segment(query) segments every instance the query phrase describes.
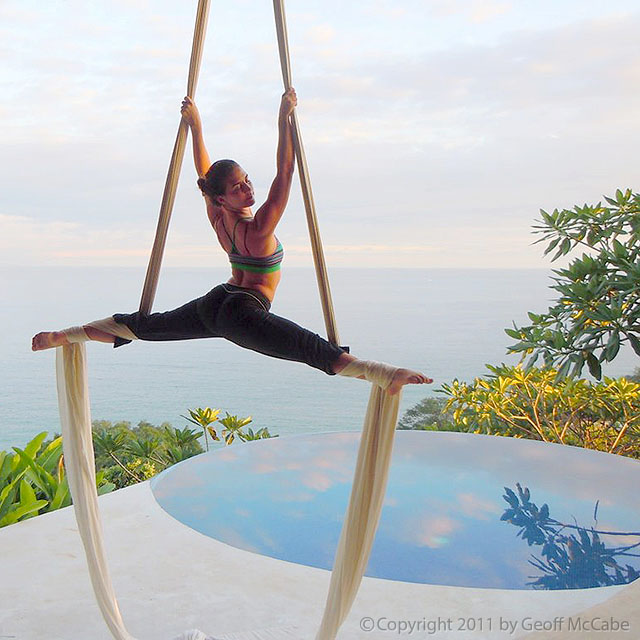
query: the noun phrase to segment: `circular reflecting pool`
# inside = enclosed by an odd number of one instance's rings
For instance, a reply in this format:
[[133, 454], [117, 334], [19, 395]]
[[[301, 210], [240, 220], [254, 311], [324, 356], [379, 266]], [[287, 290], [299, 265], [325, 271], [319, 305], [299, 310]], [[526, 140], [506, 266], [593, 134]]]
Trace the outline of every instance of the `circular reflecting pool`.
[[[555, 589], [582, 588], [628, 583], [640, 576], [640, 463], [631, 459], [575, 448], [516, 439], [456, 433], [398, 431], [384, 507], [366, 575], [394, 580], [457, 586], [516, 589]], [[297, 436], [235, 444], [186, 460], [152, 479], [151, 486], [157, 502], [172, 516], [197, 531], [236, 547], [296, 563], [331, 569], [350, 490], [360, 434], [343, 432]]]

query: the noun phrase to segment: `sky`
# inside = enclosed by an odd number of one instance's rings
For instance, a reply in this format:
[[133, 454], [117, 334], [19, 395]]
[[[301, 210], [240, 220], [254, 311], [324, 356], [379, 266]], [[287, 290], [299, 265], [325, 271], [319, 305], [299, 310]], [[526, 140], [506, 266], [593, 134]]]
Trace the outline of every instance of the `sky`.
[[[299, 97], [298, 113], [328, 266], [385, 267], [550, 268], [540, 245], [532, 246], [531, 227], [540, 211], [596, 201], [620, 188], [638, 189], [637, 151], [640, 131], [640, 9], [637, 0], [540, 0], [533, 2], [510, 0], [290, 0], [286, 8], [294, 83]], [[197, 1], [94, 0], [3, 0], [0, 4], [0, 137], [0, 265], [141, 266], [148, 261], [187, 76]], [[236, 158], [253, 178], [258, 202], [265, 197], [275, 172], [276, 118], [282, 87], [271, 2], [255, 0], [212, 3], [197, 99], [211, 156]], [[227, 261], [209, 228], [188, 145], [165, 254], [165, 266], [223, 266]], [[278, 230], [290, 266], [312, 265], [303, 207], [296, 178], [288, 209]]]

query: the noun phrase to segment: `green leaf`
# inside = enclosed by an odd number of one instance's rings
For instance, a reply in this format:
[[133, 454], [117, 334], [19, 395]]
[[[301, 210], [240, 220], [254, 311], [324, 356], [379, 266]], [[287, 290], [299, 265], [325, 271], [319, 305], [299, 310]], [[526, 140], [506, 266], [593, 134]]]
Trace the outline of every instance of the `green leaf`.
[[103, 484], [98, 487], [97, 492], [99, 496], [112, 492], [116, 489], [116, 485], [108, 482]]
[[613, 360], [619, 351], [620, 347], [620, 335], [618, 331], [613, 331], [609, 339], [605, 348], [605, 359], [609, 362]]
[[612, 244], [613, 244], [614, 254], [617, 258], [622, 258], [627, 255], [627, 251], [624, 245], [614, 238]]
[[602, 375], [601, 364], [591, 351], [586, 357], [586, 361], [591, 375], [598, 380], [600, 380]]
[[26, 474], [26, 469], [23, 469], [10, 483], [3, 487], [0, 493], [0, 519], [8, 512], [14, 502], [15, 496], [18, 490], [18, 486], [22, 478]]
[[553, 251], [560, 241], [561, 239], [562, 238], [558, 237], [551, 242], [545, 250], [543, 254], [544, 255], [546, 255], [552, 251]]
[[51, 475], [31, 458], [27, 456], [26, 452], [17, 447], [13, 447], [20, 457], [21, 461], [27, 466], [29, 470], [27, 474], [38, 488], [50, 499], [55, 492], [58, 483]]
[[571, 376], [578, 379], [581, 375], [585, 364], [585, 360], [582, 356], [578, 356], [577, 360], [576, 360], [572, 371]]
[[10, 474], [12, 465], [13, 455], [8, 453], [5, 451], [0, 451], [0, 486], [2, 486], [8, 478]]
[[62, 437], [60, 436], [52, 441], [37, 458], [37, 462], [48, 472], [52, 474], [56, 471], [62, 451]]
[[525, 366], [525, 370], [528, 370], [532, 368], [538, 359], [541, 352], [537, 351], [531, 356], [531, 357], [528, 361]]
[[571, 367], [572, 363], [568, 358], [561, 366], [557, 372], [555, 377], [555, 381], [558, 382], [564, 380], [567, 376]]
[[636, 336], [633, 334], [628, 334], [629, 341], [636, 355], [640, 356], [640, 339]]
[[20, 485], [20, 502], [23, 504], [31, 503], [36, 501], [36, 495], [31, 485], [23, 478]]
[[551, 226], [553, 225], [553, 220], [551, 216], [545, 210], [541, 209], [539, 210], [544, 222], [548, 225]]
[[12, 510], [0, 520], [0, 527], [6, 526], [17, 522], [25, 516], [44, 507], [48, 504], [46, 500], [39, 500], [39, 501], [18, 507]]
[[65, 506], [68, 506], [71, 502], [71, 498], [66, 474], [61, 483], [57, 486], [56, 492], [50, 505], [49, 511], [56, 510]]
[[27, 445], [24, 450], [25, 454], [31, 458], [35, 458], [37, 453], [41, 447], [42, 443], [47, 437], [47, 431], [42, 432], [33, 438]]

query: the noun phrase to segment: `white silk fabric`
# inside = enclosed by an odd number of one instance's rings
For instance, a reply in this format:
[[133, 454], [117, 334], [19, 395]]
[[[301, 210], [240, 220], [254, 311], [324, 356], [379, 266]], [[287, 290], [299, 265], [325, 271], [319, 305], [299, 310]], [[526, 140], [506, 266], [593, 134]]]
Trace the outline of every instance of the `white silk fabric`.
[[58, 399], [63, 440], [64, 461], [79, 531], [85, 551], [90, 576], [98, 604], [106, 623], [116, 640], [135, 640], [126, 630], [119, 610], [111, 580], [104, 548], [96, 485], [95, 462], [92, 438], [85, 345], [79, 341], [81, 328], [74, 328], [73, 332], [65, 332], [73, 342], [57, 349], [56, 358]]
[[[333, 640], [352, 606], [364, 573], [377, 527], [386, 486], [399, 404], [399, 394], [391, 396], [385, 390], [390, 384], [396, 369], [380, 363], [355, 360], [339, 373], [344, 376], [365, 378], [373, 383], [362, 434], [350, 500], [337, 550], [324, 613], [316, 640]], [[99, 607], [107, 625], [116, 640], [136, 640], [126, 629], [116, 599], [105, 554], [96, 485], [95, 462], [92, 438], [85, 341], [89, 338], [81, 326], [64, 331], [70, 344], [57, 348], [56, 359], [58, 398], [62, 429], [64, 458], [77, 524], [85, 551], [91, 580]], [[136, 338], [126, 326], [107, 318], [89, 325], [102, 331], [128, 339]], [[195, 629], [184, 633], [174, 640], [216, 640]]]
[[386, 489], [401, 394], [390, 395], [386, 391], [398, 369], [380, 362], [356, 360], [348, 364], [339, 374], [351, 377], [363, 377], [372, 383], [372, 387], [365, 416], [349, 503], [337, 549], [325, 609], [316, 640], [333, 640], [351, 608], [365, 571], [378, 524]]

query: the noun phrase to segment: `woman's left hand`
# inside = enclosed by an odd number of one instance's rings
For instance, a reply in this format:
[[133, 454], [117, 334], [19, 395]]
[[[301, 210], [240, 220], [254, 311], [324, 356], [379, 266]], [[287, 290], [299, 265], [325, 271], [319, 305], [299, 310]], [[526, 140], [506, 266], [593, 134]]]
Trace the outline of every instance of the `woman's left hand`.
[[294, 88], [290, 86], [290, 88], [286, 90], [282, 97], [281, 101], [280, 110], [280, 116], [284, 117], [288, 117], [292, 113], [294, 109], [297, 105], [297, 96]]
[[192, 128], [201, 128], [201, 122], [199, 112], [193, 100], [188, 95], [182, 100], [181, 111], [182, 117], [187, 124]]

